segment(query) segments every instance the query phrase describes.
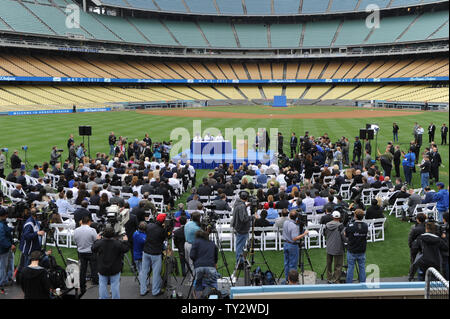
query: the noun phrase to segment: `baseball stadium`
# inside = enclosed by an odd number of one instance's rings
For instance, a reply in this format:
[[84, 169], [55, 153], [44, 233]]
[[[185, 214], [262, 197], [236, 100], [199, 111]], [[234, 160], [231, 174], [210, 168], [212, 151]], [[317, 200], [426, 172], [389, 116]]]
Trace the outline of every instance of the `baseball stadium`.
[[0, 299], [314, 299], [319, 298], [448, 299], [448, 266], [449, 157], [448, 148], [449, 102], [449, 0], [0, 0]]

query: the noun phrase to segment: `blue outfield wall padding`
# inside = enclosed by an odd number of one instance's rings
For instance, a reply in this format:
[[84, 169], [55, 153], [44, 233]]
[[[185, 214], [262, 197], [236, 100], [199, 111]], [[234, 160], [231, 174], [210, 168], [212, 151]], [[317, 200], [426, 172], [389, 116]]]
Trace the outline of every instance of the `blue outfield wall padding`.
[[231, 287], [231, 297], [232, 299], [234, 294], [246, 294], [269, 293], [285, 293], [306, 292], [329, 291], [346, 291], [372, 289], [425, 289], [425, 282], [381, 282], [377, 283], [378, 287], [374, 286], [375, 283], [360, 283], [354, 284], [332, 285], [327, 284], [311, 285], [285, 285], [261, 286]]
[[163, 84], [168, 83], [204, 84], [265, 84], [276, 83], [280, 84], [313, 83], [321, 83], [325, 84], [330, 83], [378, 83], [401, 82], [416, 82], [439, 81], [449, 81], [449, 76], [439, 77], [419, 77], [397, 78], [379, 78], [357, 79], [297, 79], [275, 80], [199, 80], [173, 79], [169, 80], [163, 79], [131, 79], [109, 78], [89, 78], [67, 77], [44, 77], [0, 76], [0, 82], [20, 82], [24, 81], [31, 82], [49, 82], [56, 83], [60, 82], [65, 83], [159, 83]]
[[274, 96], [274, 100], [273, 107], [287, 107], [287, 101], [286, 96]]
[[[73, 113], [73, 109], [59, 109], [57, 110], [43, 110], [21, 111], [11, 111], [6, 114], [12, 116], [19, 115], [35, 115], [56, 114], [60, 114]], [[112, 110], [112, 108], [81, 108], [83, 109], [78, 109], [77, 108], [76, 113], [80, 113], [99, 112], [107, 112]]]

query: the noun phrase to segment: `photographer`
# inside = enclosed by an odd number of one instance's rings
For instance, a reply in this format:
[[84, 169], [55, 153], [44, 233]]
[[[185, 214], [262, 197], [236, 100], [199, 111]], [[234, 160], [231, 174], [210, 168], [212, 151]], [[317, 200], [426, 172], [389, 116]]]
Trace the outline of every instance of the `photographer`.
[[425, 225], [425, 233], [417, 237], [417, 238], [412, 245], [411, 253], [416, 254], [412, 272], [414, 274], [419, 269], [419, 281], [424, 281], [426, 270], [431, 267], [435, 268], [437, 271], [441, 272], [442, 255], [448, 250], [448, 240], [441, 238], [436, 235], [437, 231], [436, 223], [432, 222], [427, 222]]
[[201, 216], [199, 212], [195, 212], [191, 214], [191, 220], [185, 225], [184, 230], [185, 239], [184, 250], [186, 260], [186, 264], [188, 267], [188, 272], [190, 272], [193, 276], [193, 264], [191, 259], [190, 258], [190, 251], [195, 240], [195, 235], [197, 231], [201, 230], [200, 224]]
[[404, 158], [402, 162], [404, 173], [405, 179], [408, 185], [411, 185], [412, 179], [412, 174], [414, 170], [415, 166], [416, 155], [415, 155], [413, 147], [410, 147], [409, 151], [406, 155], [402, 150], [402, 156], [403, 154]]
[[39, 252], [41, 249], [41, 243], [42, 237], [46, 233], [42, 230], [40, 230], [40, 223], [37, 219], [37, 212], [36, 208], [32, 208], [30, 211], [31, 216], [27, 219], [23, 227], [19, 248], [22, 253], [20, 265], [23, 267], [29, 266], [30, 254], [34, 251], [38, 250]]
[[449, 193], [447, 189], [445, 189], [445, 185], [441, 182], [440, 182], [436, 184], [436, 185], [438, 189], [438, 192], [434, 194], [433, 200], [437, 203], [436, 207], [438, 211], [438, 221], [441, 222], [443, 221], [443, 215], [449, 208]]
[[164, 227], [164, 223], [166, 219], [166, 214], [159, 214], [156, 219], [156, 223], [148, 223], [146, 231], [147, 237], [144, 246], [142, 261], [142, 270], [139, 274], [140, 288], [141, 297], [147, 295], [149, 291], [147, 287], [147, 277], [151, 267], [152, 270], [152, 296], [158, 296], [162, 294], [161, 288], [162, 284], [161, 274], [162, 264], [162, 255], [164, 248], [164, 242], [167, 238], [167, 232]]
[[73, 235], [75, 243], [77, 247], [78, 256], [80, 265], [80, 282], [81, 296], [86, 292], [86, 275], [88, 264], [90, 265], [91, 273], [91, 280], [92, 284], [97, 285], [98, 283], [97, 262], [95, 256], [92, 252], [92, 246], [97, 238], [97, 231], [91, 227], [91, 218], [88, 216], [84, 216], [81, 220], [81, 226], [75, 229]]
[[[328, 283], [339, 283], [340, 280], [344, 257], [344, 238], [343, 233], [344, 225], [340, 222], [341, 214], [337, 211], [333, 211], [332, 216], [333, 220], [329, 222], [325, 225], [326, 248], [327, 254], [327, 277]], [[334, 260], [334, 270], [332, 274], [332, 268], [333, 258]]]
[[112, 299], [120, 299], [120, 277], [123, 266], [123, 256], [129, 249], [127, 242], [128, 239], [126, 235], [121, 240], [113, 238], [115, 235], [114, 228], [109, 226], [104, 229], [103, 236], [99, 234], [96, 241], [93, 244], [91, 249], [94, 254], [96, 254], [99, 278], [99, 299], [108, 299], [110, 298], [107, 287], [110, 282]]
[[347, 239], [348, 243], [347, 259], [348, 265], [348, 270], [347, 274], [346, 283], [352, 283], [353, 279], [355, 263], [358, 262], [359, 274], [359, 282], [363, 284], [366, 280], [365, 269], [365, 263], [366, 259], [365, 255], [367, 242], [368, 226], [363, 220], [364, 216], [364, 211], [360, 209], [355, 209], [355, 221], [350, 223], [344, 230], [344, 234]]
[[40, 260], [41, 256], [41, 251], [36, 250], [31, 253], [29, 258], [31, 262], [30, 264], [23, 268], [20, 274], [20, 284], [22, 289], [24, 293], [24, 299], [50, 299], [50, 293], [52, 286], [49, 276], [48, 271], [44, 268], [39, 265]]
[[62, 150], [58, 150], [56, 146], [55, 145], [52, 149], [50, 158], [50, 162], [49, 162], [53, 169], [55, 166], [58, 161], [58, 160], [61, 156], [61, 154]]
[[283, 240], [285, 241], [284, 246], [284, 262], [285, 278], [286, 284], [288, 281], [288, 277], [290, 269], [297, 269], [297, 266], [299, 254], [299, 246], [298, 241], [305, 237], [309, 233], [306, 229], [303, 234], [299, 234], [301, 229], [297, 223], [298, 215], [297, 211], [292, 210], [289, 215], [289, 221], [287, 219], [283, 225]]
[[231, 222], [231, 226], [236, 233], [236, 264], [238, 264], [238, 268], [243, 269], [244, 264], [243, 251], [249, 236], [249, 231], [251, 226], [252, 218], [248, 213], [247, 209], [248, 193], [244, 191], [239, 194], [240, 198], [236, 200], [233, 210], [233, 214]]
[[195, 240], [190, 253], [190, 257], [193, 261], [195, 272], [195, 297], [199, 293], [204, 290], [205, 287], [217, 289], [217, 280], [219, 276], [216, 269], [218, 258], [218, 249], [214, 242], [210, 241], [208, 232], [201, 230], [196, 233]]
[[8, 226], [6, 221], [7, 215], [7, 211], [0, 206], [0, 292], [4, 294], [4, 287], [7, 283], [8, 279], [7, 273], [8, 275], [9, 266], [8, 259], [10, 258], [11, 252], [15, 252], [15, 247], [13, 244], [12, 229]]
[[426, 216], [424, 213], [421, 213], [417, 214], [416, 219], [417, 224], [411, 229], [408, 239], [408, 245], [410, 249], [410, 259], [411, 263], [409, 277], [409, 281], [413, 281], [415, 274], [413, 265], [416, 257], [416, 252], [413, 252], [412, 247], [413, 244], [416, 239], [421, 235], [425, 233], [425, 226]]

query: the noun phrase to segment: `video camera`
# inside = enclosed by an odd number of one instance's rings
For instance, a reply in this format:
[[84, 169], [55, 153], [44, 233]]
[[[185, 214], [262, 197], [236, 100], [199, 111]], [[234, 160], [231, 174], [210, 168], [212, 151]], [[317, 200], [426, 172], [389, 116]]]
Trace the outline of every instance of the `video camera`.
[[303, 233], [303, 231], [307, 228], [308, 224], [308, 216], [306, 212], [303, 212], [303, 210], [299, 208], [295, 211], [297, 211], [297, 217], [296, 224], [299, 225], [300, 229], [300, 232]]
[[200, 223], [200, 227], [205, 231], [214, 232], [216, 229], [216, 222], [221, 218], [218, 214], [213, 211], [216, 207], [216, 206], [212, 204], [210, 205], [206, 205], [205, 208], [203, 216]]
[[112, 205], [107, 208], [106, 220], [104, 225], [102, 225], [102, 230], [106, 227], [112, 227], [114, 230], [115, 236], [120, 236], [124, 234], [125, 234], [125, 224], [128, 222], [129, 218], [129, 209], [122, 209], [121, 211], [118, 205]]
[[171, 212], [167, 214], [163, 224], [163, 226], [167, 233], [169, 239], [172, 237], [173, 231], [175, 227], [176, 219], [173, 212]]
[[252, 196], [248, 199], [251, 215], [254, 215], [257, 211], [259, 207], [259, 201], [257, 197], [253, 196]]

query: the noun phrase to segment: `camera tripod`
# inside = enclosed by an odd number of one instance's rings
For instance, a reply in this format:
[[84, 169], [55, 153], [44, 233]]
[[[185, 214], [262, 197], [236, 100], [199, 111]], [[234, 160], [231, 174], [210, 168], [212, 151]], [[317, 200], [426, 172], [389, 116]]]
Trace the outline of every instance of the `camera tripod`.
[[[301, 238], [298, 244], [299, 248], [298, 267], [300, 269], [300, 273], [302, 278], [301, 284], [304, 284], [304, 256], [302, 255], [306, 255], [307, 260], [310, 267], [312, 271], [314, 271], [312, 263], [309, 254], [308, 250], [305, 245], [305, 241]], [[285, 272], [285, 269], [283, 268], [279, 276], [277, 281], [279, 282], [282, 277], [284, 272]]]
[[[344, 248], [344, 257], [341, 274], [341, 278], [339, 279], [341, 283], [345, 283], [346, 281], [347, 274], [348, 272], [348, 261], [346, 257], [346, 255], [347, 257], [345, 245]], [[358, 279], [359, 277], [359, 264], [357, 263], [355, 263], [355, 267], [357, 274]], [[327, 265], [325, 265], [325, 267], [321, 275], [321, 280], [324, 280], [324, 275], [327, 269]], [[347, 271], [344, 271], [345, 268]]]
[[[210, 229], [210, 234], [213, 234], [214, 240], [217, 244], [219, 252], [221, 256], [223, 264], [218, 270], [225, 268], [228, 276], [230, 279], [231, 285], [234, 286], [234, 284], [231, 278], [231, 274], [228, 265], [225, 254], [218, 235], [217, 229], [214, 227], [211, 231]], [[181, 282], [180, 286], [182, 286], [188, 275], [189, 272], [190, 273], [192, 277], [192, 281], [190, 286], [189, 291], [186, 297], [187, 300], [191, 295], [195, 280], [195, 273], [191, 268], [189, 264], [187, 264], [188, 273], [183, 277], [183, 279]]]
[[[254, 258], [255, 254], [254, 250], [255, 244], [255, 230], [254, 232], [255, 224], [255, 218], [252, 221], [252, 226], [251, 237], [247, 244], [247, 254], [243, 253], [239, 257], [239, 261], [244, 256], [244, 284], [247, 286], [252, 284], [252, 281], [250, 277], [251, 272], [250, 271], [252, 266], [256, 264], [266, 265], [268, 271], [272, 272], [263, 252], [261, 247], [262, 243], [260, 243], [259, 247], [259, 251], [265, 263], [255, 263]], [[240, 263], [238, 262], [233, 273], [234, 275], [237, 272], [236, 278], [239, 278], [241, 269], [238, 269]], [[248, 255], [250, 255], [250, 260], [247, 259]]]

